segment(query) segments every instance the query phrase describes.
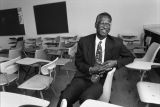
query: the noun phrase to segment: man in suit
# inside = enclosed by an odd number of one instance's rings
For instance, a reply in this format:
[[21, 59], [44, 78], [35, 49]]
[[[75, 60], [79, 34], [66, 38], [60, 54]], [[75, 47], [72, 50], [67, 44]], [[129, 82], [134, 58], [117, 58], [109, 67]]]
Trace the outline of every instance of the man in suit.
[[86, 100], [89, 99], [98, 99], [101, 95], [103, 91], [103, 86], [107, 73], [111, 68], [115, 67], [119, 68], [127, 64], [132, 62], [134, 58], [132, 54], [123, 44], [122, 40], [116, 37], [111, 36], [108, 34], [110, 31], [112, 19], [111, 15], [105, 12], [100, 14], [99, 14], [96, 19], [95, 26], [97, 32], [94, 34], [89, 35], [81, 38], [78, 43], [77, 52], [75, 56], [75, 64], [78, 70], [75, 75], [71, 82], [65, 89], [61, 94], [60, 99], [57, 106], [60, 107], [72, 107], [72, 103], [73, 105], [78, 99], [80, 103], [80, 104]]

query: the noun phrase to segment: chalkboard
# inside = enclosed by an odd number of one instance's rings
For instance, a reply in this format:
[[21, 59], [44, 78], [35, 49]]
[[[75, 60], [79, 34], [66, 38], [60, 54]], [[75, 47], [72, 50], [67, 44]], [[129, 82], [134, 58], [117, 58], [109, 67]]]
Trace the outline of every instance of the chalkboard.
[[67, 11], [66, 6], [66, 2], [59, 2], [55, 3], [52, 3], [39, 5], [35, 5], [34, 8], [35, 20], [36, 22], [37, 34], [48, 34], [63, 33], [67, 33], [69, 32], [68, 29]]
[[14, 8], [10, 9], [0, 10], [0, 36], [10, 36], [14, 35], [12, 36], [19, 35], [24, 35], [25, 33], [24, 28], [24, 24], [20, 24], [18, 9], [19, 8]]

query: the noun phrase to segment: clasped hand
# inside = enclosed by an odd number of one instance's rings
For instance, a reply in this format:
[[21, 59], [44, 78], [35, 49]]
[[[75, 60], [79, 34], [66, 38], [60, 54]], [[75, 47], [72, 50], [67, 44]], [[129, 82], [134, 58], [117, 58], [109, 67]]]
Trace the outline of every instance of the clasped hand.
[[104, 71], [112, 70], [110, 69], [117, 65], [117, 61], [115, 60], [108, 60], [106, 61], [102, 64], [95, 64], [92, 68], [91, 66], [89, 70], [90, 74], [100, 74], [106, 72]]

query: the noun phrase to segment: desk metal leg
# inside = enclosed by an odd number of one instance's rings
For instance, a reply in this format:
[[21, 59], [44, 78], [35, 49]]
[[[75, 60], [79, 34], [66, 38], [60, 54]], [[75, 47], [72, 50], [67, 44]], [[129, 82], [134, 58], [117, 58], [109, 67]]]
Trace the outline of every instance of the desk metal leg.
[[140, 81], [143, 81], [143, 79], [145, 75], [146, 71], [143, 71], [142, 74]]

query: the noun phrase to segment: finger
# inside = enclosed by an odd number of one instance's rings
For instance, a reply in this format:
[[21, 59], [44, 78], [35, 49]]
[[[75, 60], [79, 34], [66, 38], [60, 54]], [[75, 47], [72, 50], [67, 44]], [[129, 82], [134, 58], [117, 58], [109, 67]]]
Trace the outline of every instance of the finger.
[[111, 67], [107, 65], [104, 66], [99, 69], [99, 71], [102, 71]]
[[106, 62], [105, 62], [101, 65], [105, 65], [109, 63], [107, 60]]

